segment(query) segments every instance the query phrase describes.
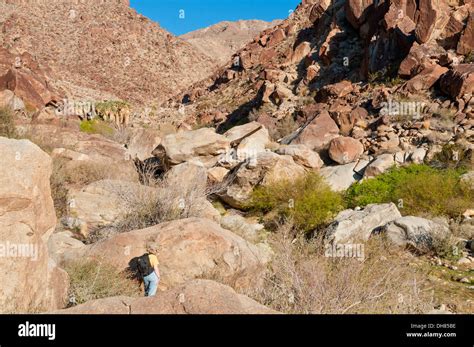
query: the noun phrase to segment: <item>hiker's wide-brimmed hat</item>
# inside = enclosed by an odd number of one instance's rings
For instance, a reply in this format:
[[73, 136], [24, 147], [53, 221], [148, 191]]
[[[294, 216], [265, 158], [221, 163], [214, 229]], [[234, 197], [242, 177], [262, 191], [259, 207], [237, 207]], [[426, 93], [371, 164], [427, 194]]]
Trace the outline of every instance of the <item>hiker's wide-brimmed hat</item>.
[[146, 251], [150, 253], [157, 253], [159, 251], [159, 247], [158, 243], [154, 242], [148, 242], [146, 246]]

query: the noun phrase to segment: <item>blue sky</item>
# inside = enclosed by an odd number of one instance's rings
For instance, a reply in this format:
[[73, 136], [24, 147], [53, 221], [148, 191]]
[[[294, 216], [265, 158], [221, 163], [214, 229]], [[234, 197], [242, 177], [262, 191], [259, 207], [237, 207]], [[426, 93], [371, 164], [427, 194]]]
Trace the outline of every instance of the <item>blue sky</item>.
[[[276, 19], [283, 19], [287, 17], [290, 10], [294, 10], [301, 0], [130, 0], [131, 6], [140, 13], [153, 20], [159, 22], [160, 26], [176, 35], [180, 35], [191, 31], [209, 26], [225, 20], [232, 21], [243, 19], [257, 19], [269, 21]], [[184, 19], [180, 19], [180, 11], [184, 9]]]

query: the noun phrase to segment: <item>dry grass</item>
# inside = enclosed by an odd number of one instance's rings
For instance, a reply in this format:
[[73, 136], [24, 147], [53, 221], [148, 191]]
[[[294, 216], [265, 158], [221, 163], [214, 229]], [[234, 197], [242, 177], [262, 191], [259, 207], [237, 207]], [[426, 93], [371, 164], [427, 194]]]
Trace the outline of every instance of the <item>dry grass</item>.
[[378, 313], [422, 313], [431, 310], [434, 306], [432, 293], [426, 287], [425, 275], [416, 267], [411, 266], [412, 256], [407, 253], [401, 253], [388, 246], [382, 238], [374, 238], [365, 245], [365, 260], [361, 261], [353, 258], [334, 258], [325, 256], [324, 247], [319, 239], [310, 241], [302, 237], [294, 239], [295, 233], [291, 225], [283, 225], [273, 238], [272, 247], [275, 253], [274, 259], [264, 279], [264, 285], [248, 294], [261, 303], [281, 312], [311, 314]]
[[14, 121], [14, 115], [12, 111], [6, 108], [0, 108], [0, 136], [10, 138], [16, 138], [18, 135]]
[[156, 179], [149, 176], [147, 180], [150, 186], [142, 186], [134, 191], [122, 196], [122, 199], [129, 210], [116, 225], [117, 231], [122, 232], [145, 228], [165, 222], [174, 220], [201, 216], [205, 208], [206, 190], [193, 180], [175, 182], [166, 176], [161, 179]]
[[59, 218], [66, 215], [68, 211], [68, 190], [66, 185], [67, 181], [65, 171], [66, 171], [65, 166], [66, 161], [57, 159], [58, 160], [53, 160], [53, 167], [51, 177], [50, 176], [51, 196], [52, 196], [57, 217]]
[[64, 158], [53, 157], [53, 167], [52, 174], [50, 179], [52, 195], [56, 211], [57, 216], [61, 217], [67, 214], [68, 204], [67, 198], [68, 194], [68, 188], [72, 186], [82, 187], [94, 182], [106, 179], [119, 179], [122, 177], [115, 177], [115, 170], [111, 170], [111, 165], [102, 163], [87, 161], [81, 161], [73, 162]]
[[65, 175], [67, 183], [74, 185], [83, 186], [87, 185], [91, 183], [105, 179], [110, 179], [114, 176], [111, 175], [110, 165], [96, 162], [85, 161], [81, 162], [76, 162], [66, 166], [65, 169]]
[[91, 300], [117, 296], [129, 296], [136, 297], [141, 295], [139, 283], [135, 280], [131, 279], [130, 274], [119, 270], [112, 266], [95, 261], [85, 260], [80, 260], [66, 267], [66, 270], [70, 277], [70, 285], [69, 296], [74, 304], [81, 304]]

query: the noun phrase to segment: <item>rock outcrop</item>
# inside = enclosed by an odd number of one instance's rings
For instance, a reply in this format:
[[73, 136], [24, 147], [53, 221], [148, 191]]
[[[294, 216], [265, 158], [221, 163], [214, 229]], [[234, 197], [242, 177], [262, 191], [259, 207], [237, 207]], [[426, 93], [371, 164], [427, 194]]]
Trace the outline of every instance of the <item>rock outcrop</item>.
[[160, 159], [168, 167], [185, 162], [194, 158], [200, 160], [204, 163], [208, 160], [215, 156], [226, 153], [230, 148], [230, 140], [209, 128], [204, 128], [194, 131], [188, 131], [175, 134], [171, 134], [164, 137], [161, 143], [152, 153]]
[[257, 155], [242, 163], [232, 172], [228, 174], [230, 183], [225, 188], [225, 190], [219, 193], [220, 198], [229, 205], [238, 208], [243, 207], [248, 201], [254, 188], [259, 185], [265, 186], [283, 180], [291, 181], [304, 175], [305, 171], [303, 167], [296, 164], [291, 156], [284, 155], [282, 156], [272, 152], [260, 152]]
[[31, 108], [41, 109], [49, 103], [58, 100], [59, 97], [54, 89], [50, 86], [49, 81], [50, 77], [40, 66], [33, 56], [27, 52], [20, 54], [15, 54], [5, 48], [0, 47], [0, 91], [8, 90], [12, 92]]
[[96, 300], [68, 309], [52, 312], [55, 314], [276, 314], [277, 312], [266, 307], [260, 304], [246, 296], [236, 293], [232, 288], [216, 282], [207, 280], [195, 280], [186, 283], [176, 288], [158, 293], [157, 297], [147, 298], [115, 297]]
[[263, 269], [265, 263], [269, 261], [268, 255], [260, 249], [210, 220], [197, 218], [189, 218], [165, 223], [145, 229], [122, 233], [89, 246], [81, 252], [84, 257], [102, 260], [121, 269], [126, 269], [132, 259], [145, 253], [146, 242], [153, 240], [159, 244], [161, 250], [159, 255], [160, 267], [162, 277], [161, 288], [172, 288], [194, 278], [202, 278], [206, 276], [215, 276], [234, 282], [236, 287], [248, 287], [255, 284], [255, 278]]
[[325, 237], [327, 241], [337, 244], [344, 243], [354, 243], [360, 241], [367, 241], [375, 230], [384, 226], [388, 223], [402, 217], [397, 208], [392, 202], [388, 204], [371, 204], [367, 206], [362, 210], [348, 210], [340, 212], [338, 215], [325, 232]]
[[0, 312], [5, 313], [19, 313], [34, 312], [57, 309], [63, 307], [68, 291], [68, 276], [63, 270], [59, 269], [49, 255], [47, 246], [47, 242], [56, 227], [56, 217], [50, 190], [49, 180], [52, 168], [52, 162], [50, 157], [35, 145], [26, 140], [12, 140], [0, 137], [0, 155], [2, 162], [0, 169], [0, 250], [1, 254], [0, 259]]
[[329, 145], [329, 150], [328, 150], [330, 158], [336, 162], [342, 165], [350, 163], [358, 160], [363, 153], [364, 149], [363, 145], [358, 141], [350, 137], [340, 137], [332, 140]]
[[410, 246], [415, 249], [424, 252], [431, 250], [435, 241], [445, 239], [449, 236], [450, 232], [447, 223], [436, 222], [418, 217], [407, 216], [396, 219], [384, 226], [383, 231], [391, 242], [396, 245], [402, 247]]

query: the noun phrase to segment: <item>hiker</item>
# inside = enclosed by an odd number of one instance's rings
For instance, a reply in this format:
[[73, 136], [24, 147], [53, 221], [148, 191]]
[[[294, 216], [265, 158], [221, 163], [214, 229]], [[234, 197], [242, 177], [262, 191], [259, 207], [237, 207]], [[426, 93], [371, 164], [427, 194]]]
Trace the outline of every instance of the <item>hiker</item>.
[[146, 249], [146, 253], [138, 258], [138, 269], [142, 277], [144, 282], [145, 292], [145, 296], [155, 296], [158, 286], [160, 279], [160, 274], [158, 266], [159, 264], [157, 257], [158, 251], [158, 245], [154, 243], [148, 243]]

